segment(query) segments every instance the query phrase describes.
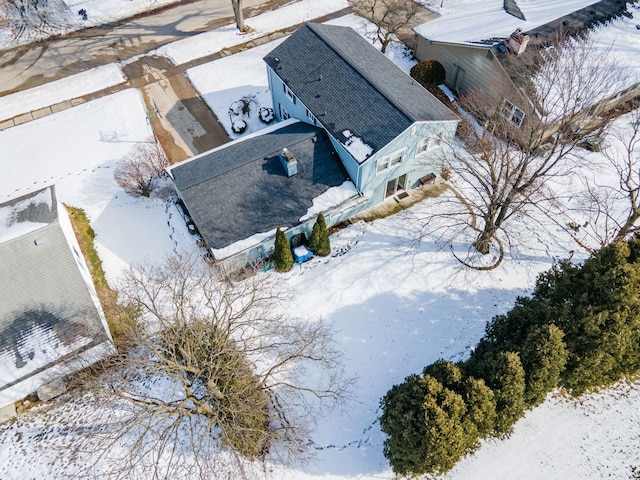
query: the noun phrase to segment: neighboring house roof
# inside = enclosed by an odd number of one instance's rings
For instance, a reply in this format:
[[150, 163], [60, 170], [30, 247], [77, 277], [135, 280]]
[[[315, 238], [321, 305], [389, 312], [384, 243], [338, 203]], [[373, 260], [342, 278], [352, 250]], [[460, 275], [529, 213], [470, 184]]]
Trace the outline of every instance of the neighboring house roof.
[[[369, 146], [373, 155], [416, 121], [457, 120], [456, 116], [437, 99], [402, 71], [351, 28], [311, 23], [306, 23], [265, 57], [265, 61], [312, 113], [322, 125], [334, 138], [343, 143], [349, 135]], [[364, 156], [355, 159], [361, 162], [365, 160]]]
[[[493, 51], [516, 85], [522, 81], [522, 64], [531, 65], [537, 63], [532, 57], [537, 50], [546, 48], [558, 40], [558, 36], [582, 34], [590, 30], [589, 36], [592, 42], [589, 46], [589, 53], [595, 58], [612, 61], [624, 68], [628, 67], [628, 77], [621, 71], [621, 78], [614, 91], [603, 92], [605, 97], [636, 84], [640, 79], [640, 62], [637, 54], [629, 55], [629, 51], [636, 53], [640, 48], [640, 36], [638, 32], [638, 19], [633, 19], [633, 14], [628, 12], [626, 1], [616, 0], [600, 0], [599, 2], [539, 26], [526, 32], [529, 38], [527, 49], [520, 55], [516, 56], [506, 51]], [[640, 16], [640, 9], [635, 10]]]
[[[173, 178], [183, 200], [201, 235], [209, 248], [219, 249], [258, 233], [271, 231], [277, 227], [288, 227], [297, 225], [313, 204], [313, 200], [332, 187], [340, 185], [349, 178], [323, 129], [300, 122], [288, 121], [279, 128], [275, 128], [254, 137], [242, 139], [167, 169]], [[287, 177], [278, 157], [285, 147], [297, 158], [297, 175]]]
[[504, 0], [481, 0], [475, 5], [468, 5], [459, 12], [443, 16], [414, 28], [415, 32], [427, 39], [434, 42], [465, 44], [492, 44], [510, 36], [517, 28], [525, 32], [529, 31], [598, 2], [598, 0], [520, 0], [516, 3], [525, 20], [518, 18], [514, 15], [507, 13], [504, 7]]
[[[20, 197], [0, 205], [0, 407], [19, 400], [60, 375], [51, 373], [64, 362], [106, 342], [110, 346], [110, 339], [101, 311], [96, 305], [89, 286], [90, 276], [74, 239], [71, 243], [66, 234], [71, 227], [64, 210], [59, 213], [65, 218], [59, 218], [54, 187]], [[93, 362], [85, 357], [85, 365]]]

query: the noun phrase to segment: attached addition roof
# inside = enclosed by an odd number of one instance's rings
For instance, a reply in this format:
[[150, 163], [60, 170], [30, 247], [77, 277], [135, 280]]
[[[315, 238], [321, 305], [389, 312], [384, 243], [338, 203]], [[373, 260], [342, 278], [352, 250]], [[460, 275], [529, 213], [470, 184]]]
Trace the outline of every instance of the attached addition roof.
[[[327, 131], [336, 139], [343, 143], [347, 140], [346, 132], [370, 147], [372, 155], [386, 145], [416, 121], [458, 120], [456, 116], [436, 98], [402, 71], [351, 28], [311, 23], [307, 23], [265, 57], [265, 61], [312, 113]], [[361, 162], [365, 158], [355, 158]]]
[[[349, 178], [327, 136], [322, 129], [300, 122], [289, 121], [283, 126], [254, 137], [240, 140], [199, 156], [168, 169], [194, 222], [209, 248], [220, 249], [258, 233], [268, 232], [279, 226], [284, 228], [297, 225], [313, 204], [313, 200], [332, 187], [340, 185]], [[287, 177], [278, 157], [285, 147], [297, 158], [297, 175]]]

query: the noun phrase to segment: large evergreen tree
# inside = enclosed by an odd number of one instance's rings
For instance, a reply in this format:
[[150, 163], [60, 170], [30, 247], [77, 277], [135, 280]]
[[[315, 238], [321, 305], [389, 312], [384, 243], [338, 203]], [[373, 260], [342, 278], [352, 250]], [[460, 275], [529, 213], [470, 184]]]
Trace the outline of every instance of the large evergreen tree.
[[323, 214], [320, 212], [313, 226], [309, 246], [311, 250], [315, 255], [322, 256], [326, 256], [331, 252], [330, 241], [328, 232]]
[[596, 252], [582, 265], [575, 265], [568, 262], [563, 263], [539, 277], [533, 297], [548, 307], [548, 322], [557, 325], [564, 333], [568, 356], [566, 367], [562, 374], [562, 383], [575, 394], [580, 394], [591, 387], [607, 385], [640, 370], [640, 239], [634, 238], [627, 242], [621, 242], [606, 246]]
[[272, 257], [274, 268], [278, 271], [284, 272], [289, 271], [292, 267], [294, 262], [293, 257], [289, 243], [283, 231], [278, 227], [276, 231], [274, 250]]

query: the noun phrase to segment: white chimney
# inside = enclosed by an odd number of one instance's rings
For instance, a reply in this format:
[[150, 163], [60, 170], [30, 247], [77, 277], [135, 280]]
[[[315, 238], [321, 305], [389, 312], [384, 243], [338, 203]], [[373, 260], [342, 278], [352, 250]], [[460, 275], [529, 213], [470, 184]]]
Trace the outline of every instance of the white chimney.
[[297, 173], [297, 161], [293, 153], [291, 152], [285, 147], [279, 156], [281, 162], [286, 173], [289, 178]]
[[519, 55], [525, 51], [529, 41], [529, 34], [523, 33], [521, 29], [516, 29], [511, 35], [508, 42], [508, 45], [511, 51], [518, 55]]

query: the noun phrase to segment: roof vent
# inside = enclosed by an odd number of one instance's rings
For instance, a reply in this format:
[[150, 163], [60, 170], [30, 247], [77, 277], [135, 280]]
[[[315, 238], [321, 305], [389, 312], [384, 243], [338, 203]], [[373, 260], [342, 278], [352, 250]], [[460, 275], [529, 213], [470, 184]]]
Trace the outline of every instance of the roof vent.
[[520, 29], [517, 29], [511, 34], [508, 42], [508, 46], [511, 51], [517, 55], [519, 55], [525, 51], [529, 40], [529, 35], [525, 33]]
[[41, 245], [43, 242], [43, 240], [39, 238], [34, 240], [34, 244], [37, 246]]
[[288, 177], [294, 176], [297, 172], [297, 161], [294, 154], [285, 147], [279, 155], [280, 161]]

